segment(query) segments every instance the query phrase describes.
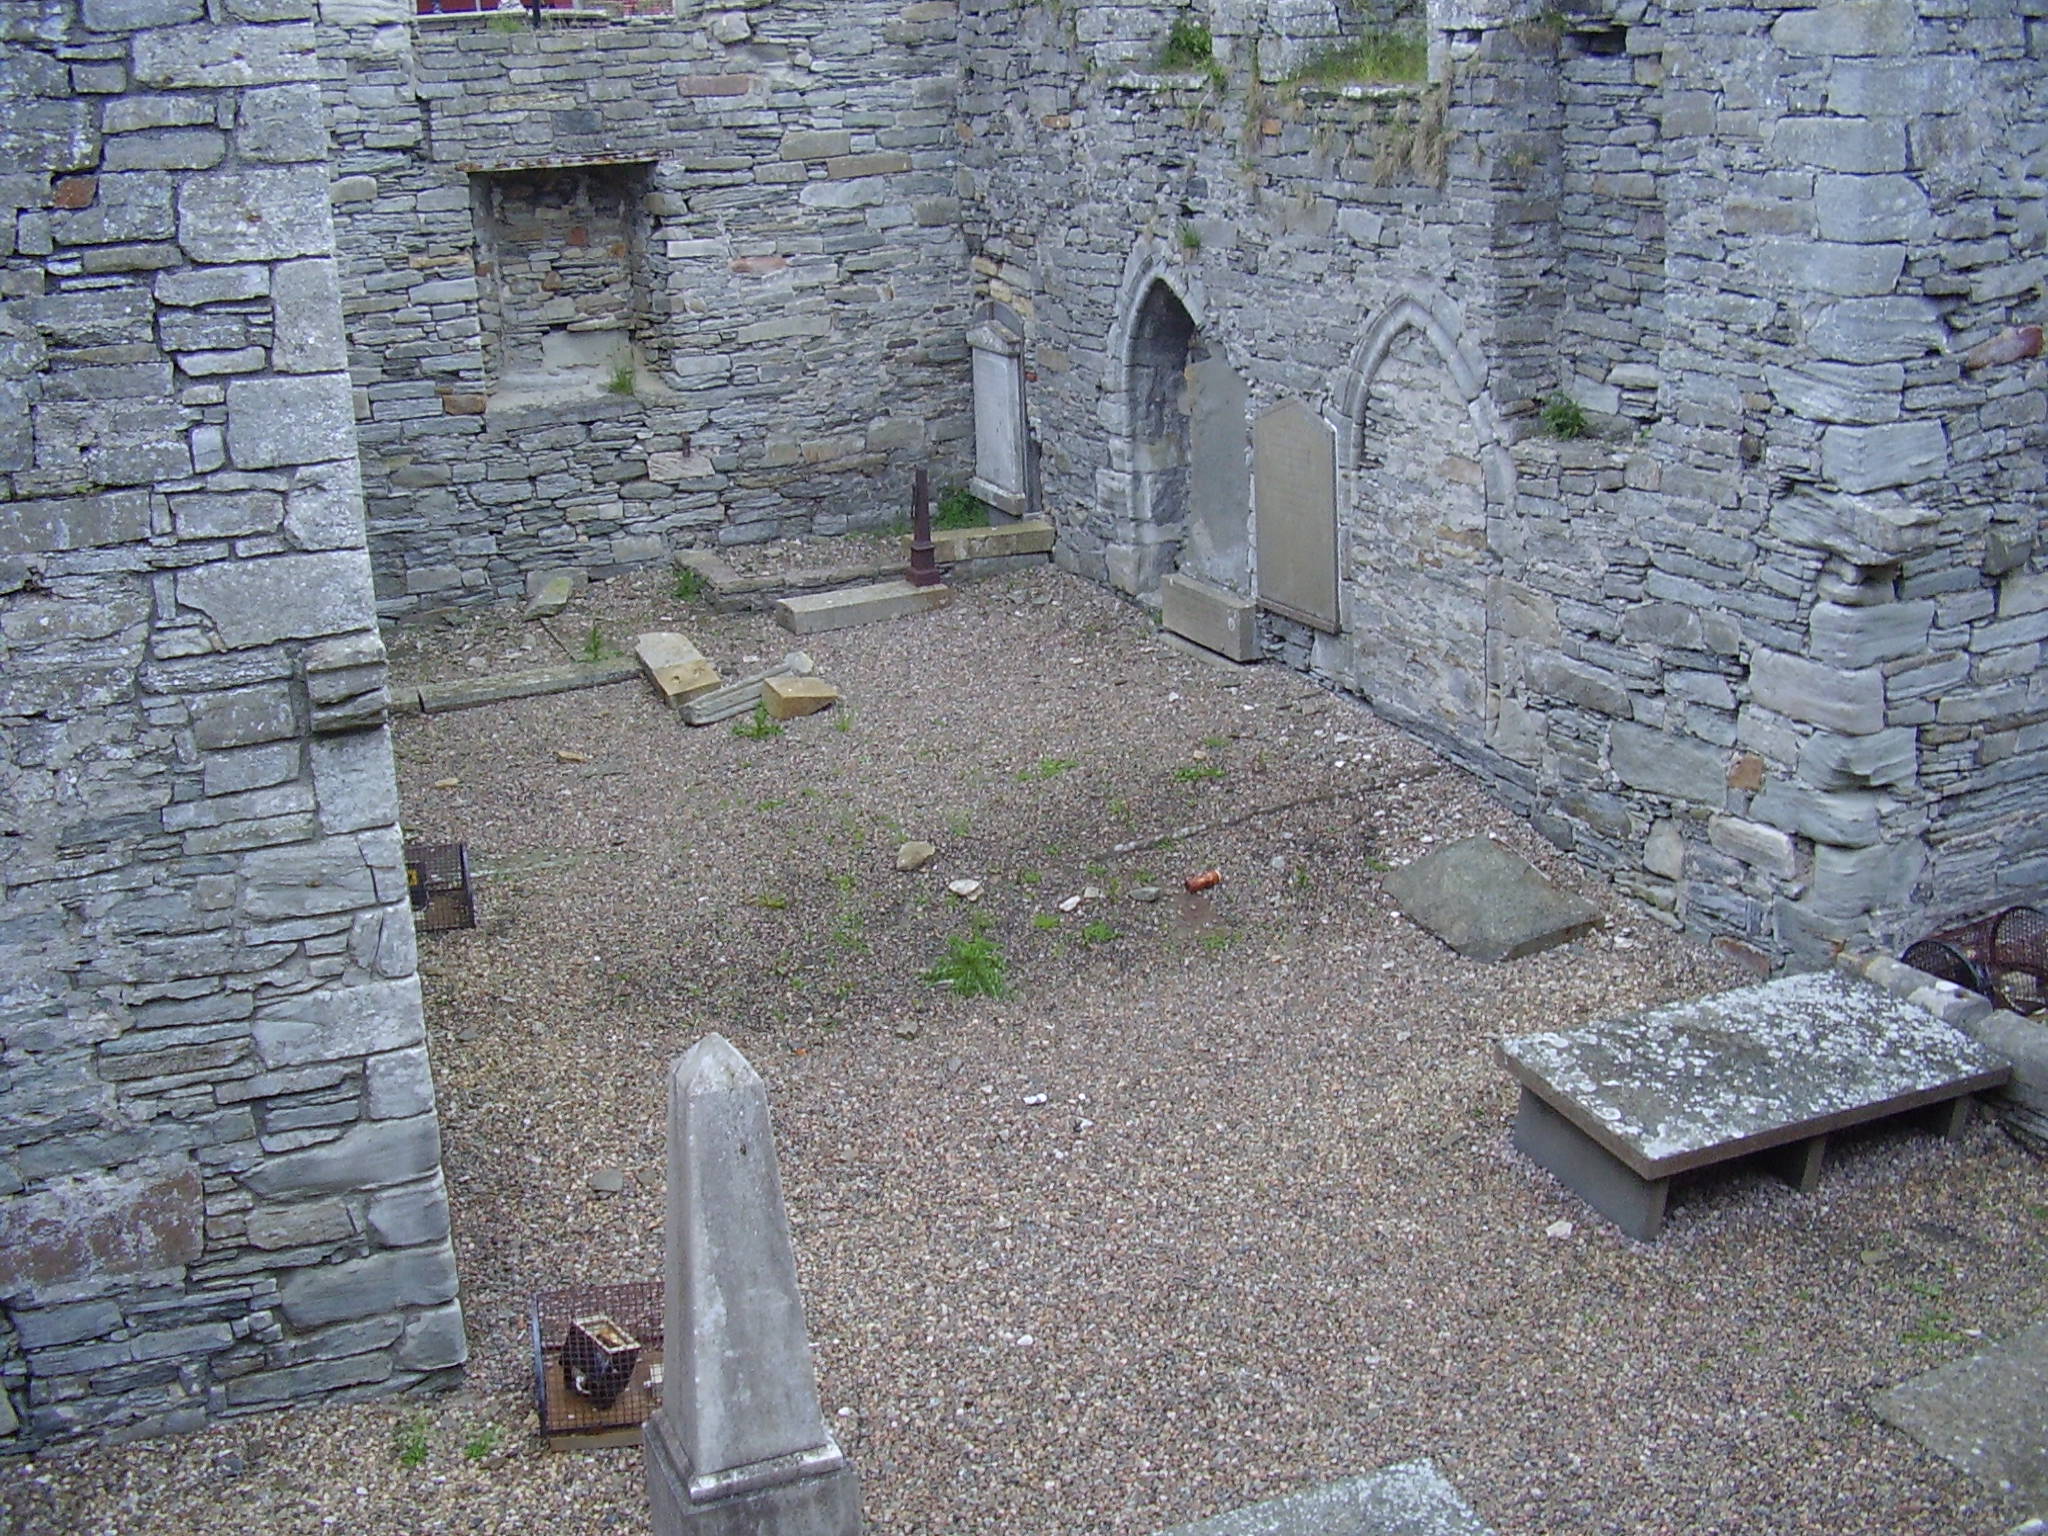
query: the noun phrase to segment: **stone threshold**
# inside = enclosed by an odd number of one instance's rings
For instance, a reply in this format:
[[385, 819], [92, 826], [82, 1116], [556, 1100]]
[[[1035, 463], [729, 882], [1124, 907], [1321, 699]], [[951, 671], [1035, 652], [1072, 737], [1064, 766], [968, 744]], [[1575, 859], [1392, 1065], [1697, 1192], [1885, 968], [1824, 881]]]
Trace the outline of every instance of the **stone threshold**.
[[[908, 560], [910, 539], [903, 538], [901, 561], [868, 561], [760, 575], [741, 574], [715, 549], [690, 549], [675, 554], [674, 565], [696, 572], [707, 588], [706, 601], [714, 612], [767, 611], [784, 599], [891, 580], [903, 574]], [[1022, 567], [1048, 563], [1056, 534], [1050, 522], [1035, 520], [984, 528], [938, 531], [933, 535], [935, 561], [951, 580], [984, 578]]]

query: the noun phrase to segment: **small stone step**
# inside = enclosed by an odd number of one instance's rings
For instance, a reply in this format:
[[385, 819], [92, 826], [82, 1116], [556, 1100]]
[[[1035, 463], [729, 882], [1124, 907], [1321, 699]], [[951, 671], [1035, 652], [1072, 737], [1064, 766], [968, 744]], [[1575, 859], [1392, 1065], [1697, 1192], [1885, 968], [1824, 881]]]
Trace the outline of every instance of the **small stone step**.
[[1238, 663], [1260, 660], [1254, 606], [1248, 599], [1174, 572], [1161, 580], [1162, 624], [1165, 630]]
[[803, 635], [863, 625], [935, 610], [951, 601], [952, 593], [944, 584], [920, 588], [900, 579], [779, 600], [774, 607], [774, 619], [784, 629]]
[[[993, 527], [933, 531], [934, 559], [941, 565], [1025, 555], [1049, 554], [1054, 547], [1055, 531], [1051, 523], [1040, 519]], [[908, 559], [910, 539], [904, 541], [904, 558]]]

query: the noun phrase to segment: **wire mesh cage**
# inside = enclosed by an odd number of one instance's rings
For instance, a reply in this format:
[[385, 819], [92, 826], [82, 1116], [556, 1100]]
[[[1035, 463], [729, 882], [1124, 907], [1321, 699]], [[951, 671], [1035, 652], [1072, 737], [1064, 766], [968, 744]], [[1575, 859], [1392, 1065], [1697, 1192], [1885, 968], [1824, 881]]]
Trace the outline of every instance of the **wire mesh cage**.
[[2015, 906], [2000, 914], [1991, 932], [1988, 965], [1995, 997], [2004, 1008], [2026, 1015], [2039, 1014], [2048, 1004], [2048, 914], [2030, 906]]
[[418, 929], [426, 933], [473, 928], [477, 923], [472, 882], [465, 843], [439, 844], [411, 843], [404, 847], [408, 890]]
[[1941, 930], [1910, 945], [1901, 956], [1902, 962], [1940, 980], [1948, 981], [1991, 999], [1997, 1006], [2030, 1016], [2048, 1007], [2048, 915], [2031, 906], [2017, 905], [1983, 919]]
[[658, 1281], [619, 1285], [570, 1287], [533, 1293], [530, 1311], [536, 1404], [542, 1435], [555, 1445], [613, 1445], [636, 1443], [640, 1426], [659, 1404], [663, 1354], [662, 1291]]

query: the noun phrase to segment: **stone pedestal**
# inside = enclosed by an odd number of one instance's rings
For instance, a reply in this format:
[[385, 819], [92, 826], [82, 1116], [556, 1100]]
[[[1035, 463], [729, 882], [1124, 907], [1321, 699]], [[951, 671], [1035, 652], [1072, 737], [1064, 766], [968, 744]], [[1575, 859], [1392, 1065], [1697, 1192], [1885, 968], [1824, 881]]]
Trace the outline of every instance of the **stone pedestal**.
[[[643, 1428], [653, 1531], [659, 1536], [857, 1536], [861, 1526], [858, 1480], [854, 1469], [828, 1440], [831, 1465], [806, 1468], [799, 1458], [782, 1458], [760, 1465], [759, 1476], [785, 1479], [752, 1486], [737, 1480], [722, 1488], [719, 1477], [693, 1479], [684, 1449], [659, 1412]], [[692, 1499], [693, 1485], [706, 1496], [701, 1501]]]

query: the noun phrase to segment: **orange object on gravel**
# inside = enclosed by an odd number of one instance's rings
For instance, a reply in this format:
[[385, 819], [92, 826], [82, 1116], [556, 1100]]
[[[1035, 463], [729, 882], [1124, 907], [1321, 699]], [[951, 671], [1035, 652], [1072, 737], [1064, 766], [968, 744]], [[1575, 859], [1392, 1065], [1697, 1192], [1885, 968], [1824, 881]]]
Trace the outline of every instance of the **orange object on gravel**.
[[1220, 884], [1221, 878], [1220, 869], [1212, 869], [1187, 877], [1184, 883], [1186, 890], [1191, 893], [1205, 891]]

